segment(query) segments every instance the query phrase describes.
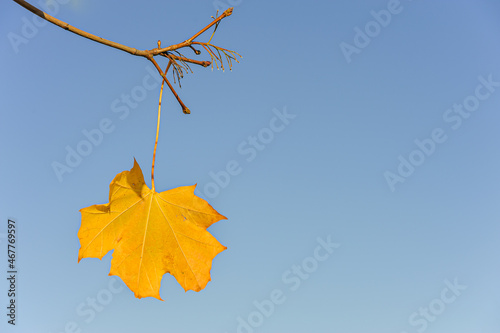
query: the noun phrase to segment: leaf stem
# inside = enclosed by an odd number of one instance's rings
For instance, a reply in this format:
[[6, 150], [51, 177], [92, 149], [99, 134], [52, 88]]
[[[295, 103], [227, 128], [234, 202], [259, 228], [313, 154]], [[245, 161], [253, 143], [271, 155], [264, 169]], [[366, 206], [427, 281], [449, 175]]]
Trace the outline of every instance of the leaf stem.
[[[162, 94], [165, 81], [163, 79], [160, 90], [159, 103], [158, 109], [157, 126], [155, 142], [154, 147], [151, 176], [152, 186], [152, 191], [155, 191], [154, 176], [154, 172], [156, 153], [159, 134], [160, 122], [161, 110]], [[173, 61], [169, 61], [169, 62], [164, 73], [167, 73], [170, 66], [171, 66], [172, 62]]]

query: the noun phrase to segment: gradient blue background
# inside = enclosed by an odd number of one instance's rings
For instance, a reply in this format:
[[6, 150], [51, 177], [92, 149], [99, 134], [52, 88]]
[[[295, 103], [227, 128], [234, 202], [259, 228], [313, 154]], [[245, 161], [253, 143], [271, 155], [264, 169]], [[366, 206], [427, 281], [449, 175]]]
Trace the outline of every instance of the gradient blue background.
[[[183, 332], [237, 333], [238, 317], [246, 319], [256, 310], [253, 302], [268, 299], [272, 290], [281, 289], [286, 299], [254, 332], [383, 333], [391, 332], [492, 333], [500, 332], [500, 148], [500, 92], [499, 88], [455, 131], [442, 118], [446, 110], [475, 92], [479, 75], [500, 81], [500, 2], [493, 0], [471, 1], [401, 1], [402, 11], [348, 63], [339, 46], [342, 42], [353, 44], [354, 30], [373, 20], [370, 11], [386, 9], [388, 1], [235, 1], [234, 15], [224, 20], [212, 42], [237, 51], [245, 57], [228, 72], [197, 68], [184, 79], [178, 92], [193, 113], [185, 116], [170, 93], [165, 94], [155, 177], [157, 190], [198, 183], [197, 192], [228, 218], [208, 229], [228, 250], [214, 258], [212, 280], [202, 292], [185, 292], [169, 274], [164, 277], [161, 290], [163, 302], [150, 298], [138, 300], [118, 279], [115, 288], [124, 287], [92, 318], [77, 314], [77, 308], [89, 310], [86, 301], [108, 290], [111, 253], [102, 260], [86, 259], [77, 264], [80, 208], [108, 201], [108, 185], [115, 175], [132, 167], [134, 156], [142, 167], [148, 184], [156, 124], [159, 87], [148, 92], [146, 98], [122, 120], [110, 104], [141, 84], [151, 66], [147, 60], [89, 41], [47, 23], [15, 53], [7, 34], [21, 34], [24, 18], [31, 22], [33, 15], [10, 0], [0, 2], [0, 74], [1, 113], [0, 130], [1, 233], [5, 234], [7, 217], [15, 218], [18, 225], [18, 326], [6, 324], [6, 278], [0, 279], [0, 331], [60, 333], [73, 324], [83, 332]], [[140, 49], [181, 42], [210, 21], [221, 1], [95, 1], [73, 0], [57, 9], [57, 17], [91, 33]], [[442, 128], [448, 139], [392, 192], [383, 175], [387, 171], [396, 172], [399, 154], [406, 157], [416, 148], [414, 140], [428, 138], [433, 128]], [[115, 129], [60, 182], [50, 164], [65, 161], [67, 145], [74, 149], [85, 138], [81, 131], [95, 129], [103, 118], [110, 118]], [[328, 237], [342, 245], [293, 292], [281, 277], [286, 271], [314, 254], [318, 237]], [[409, 316], [439, 297], [446, 283], [455, 279], [468, 288], [426, 328], [409, 324]], [[276, 108], [297, 116], [250, 162], [236, 148], [268, 126]], [[202, 190], [212, 180], [209, 172], [218, 172], [235, 159], [243, 170], [211, 199]], [[2, 273], [6, 271], [6, 239], [0, 239]]]

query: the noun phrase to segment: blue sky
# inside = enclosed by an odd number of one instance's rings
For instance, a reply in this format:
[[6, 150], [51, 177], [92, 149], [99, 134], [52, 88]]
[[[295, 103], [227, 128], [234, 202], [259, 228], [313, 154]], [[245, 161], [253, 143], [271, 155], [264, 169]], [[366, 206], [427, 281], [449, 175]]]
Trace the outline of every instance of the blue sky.
[[[37, 26], [32, 14], [10, 0], [0, 3], [1, 111], [0, 138], [2, 196], [0, 233], [2, 270], [7, 276], [6, 231], [8, 217], [17, 222], [17, 326], [10, 326], [2, 313], [1, 332], [125, 332], [289, 333], [310, 332], [329, 333], [498, 332], [500, 328], [500, 263], [499, 159], [500, 60], [500, 4], [496, 1], [403, 1], [271, 2], [242, 0], [150, 2], [59, 0], [53, 15], [91, 33], [138, 49], [152, 49], [160, 38], [163, 46], [181, 42], [207, 24], [218, 8], [235, 7], [233, 15], [221, 23], [212, 43], [238, 51], [244, 58], [228, 72], [197, 68], [185, 77], [178, 92], [193, 114], [185, 116], [171, 94], [165, 91], [155, 176], [158, 191], [198, 183], [196, 192], [227, 218], [208, 229], [228, 249], [215, 258], [211, 272], [212, 280], [202, 292], [186, 292], [169, 274], [164, 276], [160, 293], [164, 303], [153, 298], [137, 299], [119, 278], [108, 276], [112, 254], [78, 263], [80, 208], [108, 201], [108, 185], [117, 173], [131, 168], [135, 156], [145, 175], [149, 175], [155, 134], [159, 85], [148, 61], [82, 38], [49, 24]], [[1, 281], [0, 303], [4, 313], [8, 303], [6, 278]], [[88, 152], [68, 166], [67, 153], [88, 148]], [[90, 145], [85, 133], [94, 133], [99, 128], [103, 138]], [[72, 171], [58, 176], [53, 163], [65, 164]], [[240, 168], [223, 180], [228, 163]]]

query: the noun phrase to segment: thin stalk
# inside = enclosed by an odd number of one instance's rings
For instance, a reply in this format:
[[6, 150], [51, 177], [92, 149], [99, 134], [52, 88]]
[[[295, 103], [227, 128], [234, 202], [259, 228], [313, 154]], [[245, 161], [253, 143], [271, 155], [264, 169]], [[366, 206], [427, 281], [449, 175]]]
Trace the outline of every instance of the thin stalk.
[[[152, 186], [152, 191], [155, 191], [154, 176], [154, 172], [156, 153], [159, 134], [160, 122], [161, 110], [162, 94], [165, 81], [163, 79], [160, 90], [159, 103], [158, 109], [157, 126], [155, 142], [154, 147], [151, 176]], [[170, 60], [165, 71], [166, 74], [172, 62]]]

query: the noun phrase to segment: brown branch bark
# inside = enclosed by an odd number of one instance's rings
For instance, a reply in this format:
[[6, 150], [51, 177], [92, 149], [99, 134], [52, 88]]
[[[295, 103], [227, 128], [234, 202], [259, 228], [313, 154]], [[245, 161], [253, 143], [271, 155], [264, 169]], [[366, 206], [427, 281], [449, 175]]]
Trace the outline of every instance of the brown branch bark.
[[[166, 72], [164, 73], [156, 62], [153, 57], [158, 55], [165, 56], [170, 52], [185, 47], [191, 47], [195, 38], [199, 36], [211, 27], [232, 14], [233, 8], [229, 8], [222, 14], [216, 18], [209, 24], [194, 35], [189, 39], [181, 43], [175, 44], [161, 49], [159, 41], [158, 47], [148, 50], [141, 50], [102, 38], [77, 28], [46, 13], [27, 2], [23, 0], [12, 0], [29, 11], [55, 25], [80, 36], [105, 45], [118, 49], [136, 56], [141, 56], [146, 58], [154, 64], [160, 74], [163, 78], [178, 101], [182, 108], [184, 113], [189, 114], [189, 110], [184, 104], [166, 77]], [[205, 67], [209, 66], [212, 62], [208, 61], [199, 61], [175, 55], [169, 54], [170, 59], [182, 61], [191, 63]]]
[[56, 18], [42, 11], [36, 7], [22, 0], [12, 0], [33, 13], [38, 16], [57, 26], [76, 34], [99, 43], [115, 48], [116, 48], [134, 55], [141, 56], [146, 56], [147, 51], [142, 51], [99, 37], [72, 26], [67, 23]]
[[[173, 59], [178, 60], [195, 64], [205, 67], [207, 67], [211, 65], [211, 62], [209, 61], [199, 61], [183, 57], [174, 55], [170, 55], [170, 57], [175, 58]], [[166, 57], [166, 55], [165, 54], [161, 54], [161, 55]]]

